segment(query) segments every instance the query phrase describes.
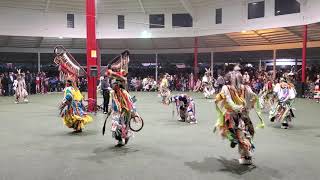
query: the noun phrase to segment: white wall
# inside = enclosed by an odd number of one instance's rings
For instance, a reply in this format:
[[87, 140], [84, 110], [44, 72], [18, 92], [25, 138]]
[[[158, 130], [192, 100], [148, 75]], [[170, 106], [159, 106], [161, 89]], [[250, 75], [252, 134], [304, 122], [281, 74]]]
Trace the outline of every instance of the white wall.
[[320, 20], [320, 1], [318, 0], [303, 0], [306, 1], [305, 5], [304, 9], [305, 7], [305, 12], [304, 19], [307, 21], [312, 23], [313, 22], [319, 22]]
[[0, 8], [0, 35], [25, 36], [53, 37], [67, 37], [82, 38], [86, 36], [85, 15], [81, 14], [75, 14], [75, 29], [67, 28], [66, 16], [67, 12], [63, 13], [47, 13], [39, 11], [22, 9], [10, 8]]
[[125, 29], [118, 30], [118, 26], [117, 15], [103, 14], [99, 14], [97, 20], [97, 37], [100, 38], [142, 38], [144, 34], [142, 33], [145, 31], [150, 34], [154, 37], [166, 37], [189, 36], [194, 36], [194, 30], [196, 29], [190, 28], [172, 28], [172, 13], [187, 13], [185, 12], [178, 12], [155, 12], [152, 14], [165, 14], [165, 28], [157, 28], [149, 29], [149, 14], [140, 13], [122, 14], [118, 15], [125, 15]]
[[[232, 4], [210, 4], [204, 8], [200, 8], [196, 9], [197, 13], [197, 16], [201, 17], [197, 23], [198, 28], [197, 35], [207, 35], [224, 33], [233, 32], [239, 32], [243, 30], [247, 30], [264, 29], [282, 27], [294, 26], [308, 24], [319, 22], [320, 18], [320, 14], [319, 10], [320, 6], [320, 0], [307, 0], [307, 6], [301, 3], [301, 13], [295, 14], [276, 16], [274, 14], [275, 5], [274, 0], [265, 0], [265, 17], [261, 18], [253, 19], [248, 20], [248, 7], [247, 3], [249, 2], [262, 1], [260, 0], [246, 0], [246, 2], [242, 1], [233, 1]], [[222, 24], [215, 25], [215, 8], [222, 8]]]
[[[97, 14], [97, 38], [141, 38], [143, 30], [151, 34], [151, 37], [185, 37], [200, 36], [233, 32], [238, 32], [243, 30], [260, 29], [293, 26], [314, 23], [320, 21], [320, 0], [302, 0], [301, 9], [301, 13], [288, 15], [274, 16], [274, 0], [265, 0], [265, 18], [247, 20], [247, 3], [262, 0], [233, 0], [231, 1], [222, 1], [216, 4], [210, 3], [202, 7], [194, 7], [195, 17], [193, 28], [171, 28], [172, 23], [171, 20], [172, 13], [180, 13], [178, 12], [153, 12], [156, 13], [165, 13], [165, 28], [157, 29], [149, 29], [149, 14], [137, 13], [125, 14], [125, 30], [117, 30], [117, 15], [103, 14]], [[32, 10], [8, 8], [0, 8], [0, 35], [27, 36], [56, 37], [63, 36], [61, 37], [86, 38], [85, 14], [75, 14], [75, 29], [66, 28], [66, 13], [48, 13]], [[215, 8], [222, 8], [223, 14], [222, 24], [215, 25]]]

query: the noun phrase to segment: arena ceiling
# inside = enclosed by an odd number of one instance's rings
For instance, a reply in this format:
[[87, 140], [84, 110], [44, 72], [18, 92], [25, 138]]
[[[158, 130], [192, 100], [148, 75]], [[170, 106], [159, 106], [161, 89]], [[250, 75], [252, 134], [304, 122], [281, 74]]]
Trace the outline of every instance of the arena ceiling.
[[[140, 12], [146, 13], [158, 11], [162, 12], [167, 10], [170, 11], [190, 11], [192, 7], [200, 6], [204, 6], [209, 3], [216, 2], [221, 2], [224, 0], [96, 0], [97, 8], [97, 13], [142, 13]], [[27, 9], [39, 10], [49, 12], [85, 12], [85, 0], [0, 0], [0, 7], [18, 8]], [[228, 0], [231, 2], [236, 0]]]
[[[303, 34], [303, 26], [296, 26], [292, 27], [282, 27], [270, 29], [255, 30], [214, 35], [204, 36], [199, 37], [199, 48], [225, 48], [228, 50], [215, 53], [215, 60], [219, 61], [232, 60], [243, 60], [272, 59], [273, 52], [270, 47], [279, 45], [290, 44], [302, 44]], [[97, 14], [141, 13], [145, 13], [173, 11], [193, 13], [193, 8], [199, 6], [205, 6], [212, 3], [230, 3], [235, 2], [240, 0], [143, 0], [97, 0]], [[8, 57], [7, 60], [12, 59], [23, 62], [26, 59], [33, 59], [36, 63], [37, 55], [33, 53], [25, 53], [22, 49], [32, 48], [37, 49], [51, 49], [58, 44], [64, 46], [69, 49], [86, 49], [86, 39], [73, 38], [43, 37], [9, 36], [0, 36], [0, 49], [2, 61]], [[158, 50], [166, 50], [171, 49], [170, 52], [179, 53], [190, 53], [184, 57], [174, 57], [174, 55], [167, 55], [159, 56], [160, 59], [170, 57], [172, 59], [190, 59], [192, 62], [192, 51], [179, 51], [179, 49], [192, 49], [194, 46], [194, 38], [190, 37], [181, 37], [177, 38], [159, 38], [115, 39], [99, 39], [99, 47], [105, 50], [105, 55], [109, 54], [105, 59], [110, 56], [110, 50], [121, 50], [125, 49], [136, 50]], [[0, 0], [0, 7], [38, 10], [44, 12], [72, 12], [85, 13], [85, 0]], [[317, 45], [308, 49], [308, 58], [316, 59], [320, 58], [319, 50], [320, 44], [320, 23], [308, 25], [308, 42], [316, 42]], [[276, 53], [279, 58], [297, 58], [301, 57], [301, 48], [290, 46], [290, 48], [283, 48]], [[254, 47], [257, 46], [269, 47], [269, 48], [262, 49], [256, 48], [254, 51], [245, 49], [241, 52], [234, 49], [244, 47]], [[199, 54], [199, 62], [204, 61], [206, 62], [210, 60], [210, 53]], [[42, 61], [48, 59], [52, 59], [51, 54], [46, 53], [42, 54]], [[81, 53], [75, 55], [85, 63], [85, 56]], [[21, 53], [17, 56], [11, 53], [17, 54], [21, 49]], [[6, 50], [11, 48], [14, 50], [6, 52]], [[142, 59], [138, 57], [135, 59]]]
[[[231, 47], [239, 47], [263, 45], [272, 45], [292, 43], [298, 43], [302, 42], [303, 36], [303, 26], [297, 26], [293, 27], [290, 27], [248, 31], [206, 36], [199, 37], [199, 47], [202, 48]], [[180, 37], [176, 38], [150, 38], [128, 39], [99, 39], [99, 45], [101, 49], [120, 49], [143, 50], [172, 49], [185, 49], [194, 47], [194, 38], [190, 37]], [[37, 37], [15, 36], [0, 36], [0, 47], [27, 48], [52, 48], [57, 45], [62, 45], [69, 49], [86, 49], [86, 40], [77, 38], [62, 38], [62, 39], [55, 37], [50, 38], [46, 37]], [[316, 42], [320, 41], [320, 23], [308, 25], [308, 41], [310, 42], [314, 41]]]
[[[303, 37], [303, 26], [295, 26], [293, 27], [284, 27], [269, 29], [247, 31], [205, 36], [199, 37], [199, 48], [226, 48], [226, 52], [235, 52], [227, 55], [232, 60], [234, 56], [242, 58], [241, 52], [237, 53], [235, 49], [242, 47], [248, 47], [263, 46], [268, 48], [262, 49], [256, 48], [255, 51], [269, 50], [263, 55], [268, 58], [272, 57], [272, 52], [270, 47], [280, 45], [296, 43], [301, 44]], [[145, 13], [171, 11], [183, 11], [192, 14], [192, 7], [205, 6], [211, 3], [232, 3], [240, 0], [147, 0], [97, 0], [97, 13]], [[180, 37], [176, 38], [159, 38], [115, 39], [99, 39], [99, 47], [108, 53], [111, 50], [121, 50], [125, 49], [136, 50], [165, 50], [171, 49], [171, 52], [182, 53], [186, 53], [183, 51], [179, 51], [179, 49], [192, 49], [194, 46], [194, 38], [190, 37]], [[78, 38], [39, 37], [13, 36], [0, 36], [0, 51], [4, 52], [8, 49], [13, 48], [17, 52], [22, 49], [35, 48], [51, 49], [57, 45], [62, 45], [69, 49], [86, 49], [86, 40]], [[0, 7], [37, 10], [45, 12], [76, 12], [85, 13], [85, 0], [0, 0]], [[308, 25], [308, 41], [317, 43], [316, 47], [320, 47], [320, 23]], [[300, 50], [294, 50], [285, 56], [295, 56]], [[253, 58], [261, 57], [258, 51]], [[291, 47], [287, 49], [294, 49], [299, 47]], [[243, 52], [248, 52], [244, 48]], [[245, 56], [244, 54], [243, 58], [250, 58]]]

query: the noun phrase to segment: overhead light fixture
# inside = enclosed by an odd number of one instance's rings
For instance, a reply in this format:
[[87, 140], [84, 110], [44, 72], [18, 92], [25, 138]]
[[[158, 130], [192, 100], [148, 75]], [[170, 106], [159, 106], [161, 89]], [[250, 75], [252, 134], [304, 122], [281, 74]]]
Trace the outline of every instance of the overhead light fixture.
[[144, 30], [141, 34], [141, 38], [151, 38], [151, 34], [152, 36], [151, 32], [148, 32], [147, 30]]
[[258, 4], [256, 3], [258, 2], [255, 2], [251, 4], [255, 5]]
[[253, 67], [253, 65], [249, 63], [244, 66], [248, 67]]
[[63, 37], [61, 36], [59, 36], [59, 39], [63, 39]]

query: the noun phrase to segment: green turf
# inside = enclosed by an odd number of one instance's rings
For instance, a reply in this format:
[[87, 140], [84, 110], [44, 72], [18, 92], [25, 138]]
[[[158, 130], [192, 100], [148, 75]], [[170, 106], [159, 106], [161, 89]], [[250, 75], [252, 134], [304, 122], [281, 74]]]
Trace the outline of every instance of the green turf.
[[[257, 130], [255, 140], [256, 149], [254, 159], [255, 166], [247, 167], [238, 165], [235, 160], [238, 156], [236, 149], [231, 149], [228, 142], [212, 132], [216, 117], [213, 101], [204, 99], [202, 94], [190, 94], [195, 98], [198, 124], [194, 125], [178, 122], [172, 118], [172, 106], [166, 106], [162, 105], [156, 93], [134, 93], [138, 98], [137, 106], [139, 112], [145, 120], [145, 125], [143, 130], [135, 135], [126, 147], [120, 148], [114, 148], [115, 141], [111, 137], [109, 120], [108, 129], [105, 136], [101, 136], [101, 129], [105, 115], [98, 113], [94, 118], [94, 122], [88, 125], [82, 134], [73, 134], [71, 129], [66, 128], [58, 116], [58, 104], [62, 98], [62, 94], [38, 95], [30, 96], [30, 104], [14, 104], [14, 97], [0, 97], [0, 160], [1, 164], [0, 173], [0, 179], [17, 180], [26, 179], [34, 180], [55, 179], [59, 180], [84, 179], [107, 179], [111, 180], [124, 179], [129, 180], [133, 179], [142, 180], [181, 180], [198, 179], [202, 180], [217, 179], [234, 179], [271, 180], [276, 179], [299, 180], [303, 179], [312, 180], [319, 180], [320, 142], [320, 105], [308, 100], [300, 99], [295, 102], [296, 118], [291, 129], [285, 130], [280, 129], [278, 125], [272, 125], [266, 120], [266, 128], [262, 130]], [[257, 123], [257, 116], [252, 112], [253, 121]]]

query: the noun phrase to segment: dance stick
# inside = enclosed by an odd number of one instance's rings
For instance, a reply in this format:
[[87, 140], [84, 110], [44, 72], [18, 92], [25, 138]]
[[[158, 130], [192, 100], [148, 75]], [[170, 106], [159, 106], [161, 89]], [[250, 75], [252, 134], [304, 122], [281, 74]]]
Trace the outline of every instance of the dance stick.
[[112, 112], [108, 112], [106, 119], [105, 118], [104, 124], [102, 130], [102, 135], [106, 134], [105, 133], [105, 129], [107, 120], [109, 117], [111, 113]]

